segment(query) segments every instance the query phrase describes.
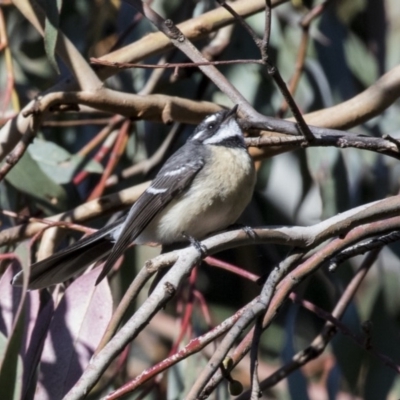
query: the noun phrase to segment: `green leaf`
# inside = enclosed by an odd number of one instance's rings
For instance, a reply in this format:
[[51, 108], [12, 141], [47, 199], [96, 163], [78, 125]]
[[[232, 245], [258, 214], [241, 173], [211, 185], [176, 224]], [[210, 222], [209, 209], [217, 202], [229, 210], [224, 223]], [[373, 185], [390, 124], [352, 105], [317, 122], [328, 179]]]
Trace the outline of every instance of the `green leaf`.
[[107, 280], [103, 280], [96, 287], [95, 283], [101, 270], [97, 268], [78, 278], [66, 289], [65, 294], [56, 309], [44, 344], [40, 366], [39, 381], [36, 391], [36, 398], [62, 399], [80, 377], [83, 370], [88, 367], [91, 358], [103, 335], [111, 317], [113, 308], [111, 291]]
[[[343, 376], [350, 388], [351, 392], [355, 393], [362, 369], [362, 366], [366, 356], [365, 351], [358, 346], [349, 338], [339, 333], [332, 341], [332, 347], [337, 361]], [[343, 316], [342, 321], [352, 332], [359, 333], [360, 327], [360, 323], [358, 311], [352, 302]]]
[[46, 0], [45, 11], [46, 12], [45, 29], [44, 41], [46, 53], [50, 62], [57, 72], [60, 73], [56, 59], [55, 53], [58, 36], [59, 22], [59, 17], [62, 5], [62, 0]]
[[[391, 306], [391, 299], [385, 299], [386, 291], [385, 286], [378, 297], [377, 297], [371, 317], [372, 325], [371, 338], [372, 336], [372, 346], [379, 352], [387, 356], [396, 362], [400, 356], [400, 351], [398, 346], [394, 345], [398, 340], [398, 327], [395, 316], [388, 311]], [[389, 391], [393, 384], [396, 374], [394, 370], [385, 365], [384, 361], [375, 357], [370, 355], [368, 369], [363, 386], [363, 398], [367, 400], [380, 399], [386, 399]]]
[[328, 217], [334, 215], [338, 212], [335, 199], [335, 191], [336, 191], [334, 175], [334, 168], [340, 157], [340, 151], [336, 148], [311, 148], [306, 149], [307, 163], [310, 174], [319, 188], [322, 202], [322, 211], [323, 217]]
[[6, 337], [0, 332], [0, 360], [4, 360], [7, 352], [10, 357], [12, 354], [13, 358], [7, 357], [7, 368], [2, 368], [0, 375], [0, 391], [3, 397], [9, 399], [20, 399], [22, 394], [22, 379], [23, 371], [22, 362], [21, 358], [18, 353], [18, 349], [13, 349], [10, 355], [9, 349], [10, 350], [8, 341]]
[[85, 160], [85, 158], [79, 155], [72, 155], [63, 148], [52, 142], [38, 139], [35, 139], [34, 143], [29, 147], [29, 151], [32, 157], [38, 164], [41, 169], [54, 181], [59, 184], [65, 184], [70, 183], [76, 172], [84, 166], [84, 170], [93, 173], [102, 173], [103, 169], [102, 165], [94, 160]]
[[[167, 376], [168, 388], [166, 396], [167, 400], [171, 400], [185, 398], [188, 392], [206, 364], [206, 360], [201, 352], [192, 355], [192, 356], [185, 359], [174, 365], [168, 369]], [[220, 397], [224, 399], [229, 397]], [[186, 343], [182, 343], [184, 346]]]
[[18, 190], [38, 200], [39, 204], [48, 211], [59, 211], [65, 209], [67, 205], [67, 194], [64, 188], [63, 188], [42, 171], [35, 160], [31, 156], [28, 150], [6, 177], [7, 182], [13, 186]]
[[[26, 334], [25, 329], [26, 298], [27, 292], [22, 288], [16, 287], [12, 287], [9, 283], [14, 274], [23, 267], [27, 267], [28, 255], [28, 242], [22, 242], [17, 249], [18, 261], [14, 260], [4, 273], [0, 280], [0, 286], [2, 295], [6, 297], [2, 299], [1, 310], [1, 318], [4, 324], [8, 321], [10, 327], [3, 326], [3, 333], [7, 335], [6, 340], [1, 335], [0, 342], [0, 388], [1, 398], [10, 399], [20, 399], [21, 395], [23, 378], [23, 366], [20, 354], [20, 350]], [[20, 264], [19, 260], [24, 264]], [[10, 310], [13, 310], [11, 315]]]
[[376, 82], [378, 75], [378, 65], [372, 53], [367, 49], [365, 45], [356, 35], [349, 33], [348, 38], [344, 44], [346, 59], [349, 67], [353, 74], [367, 87]]

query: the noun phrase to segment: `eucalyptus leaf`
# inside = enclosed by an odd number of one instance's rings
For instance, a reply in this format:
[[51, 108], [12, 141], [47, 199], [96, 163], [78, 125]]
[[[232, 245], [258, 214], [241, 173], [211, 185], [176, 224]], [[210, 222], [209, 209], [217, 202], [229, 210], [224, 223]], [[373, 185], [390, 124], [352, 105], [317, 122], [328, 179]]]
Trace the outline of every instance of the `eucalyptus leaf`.
[[[355, 392], [361, 373], [361, 367], [365, 359], [365, 351], [359, 347], [350, 339], [342, 334], [338, 334], [332, 341], [332, 346], [335, 357], [342, 374], [350, 388], [351, 391]], [[351, 302], [342, 319], [342, 321], [352, 332], [359, 333], [360, 325], [360, 320], [357, 310]]]
[[75, 280], [67, 289], [62, 299], [56, 309], [44, 345], [40, 366], [39, 383], [36, 394], [37, 398], [53, 400], [63, 398], [79, 378], [82, 372], [89, 364], [91, 358], [104, 333], [112, 314], [112, 298], [107, 279], [101, 281], [96, 287], [95, 283], [102, 269], [97, 268]]
[[[14, 355], [14, 361], [16, 362], [11, 365], [11, 361], [8, 365], [7, 368], [3, 368], [0, 373], [0, 393], [2, 394], [2, 398], [6, 398], [12, 400], [16, 400], [21, 398], [22, 392], [22, 362], [21, 358], [17, 351]], [[0, 360], [3, 360], [6, 354], [8, 347], [8, 342], [6, 337], [0, 332]]]
[[337, 189], [336, 184], [335, 167], [340, 159], [340, 150], [336, 148], [308, 148], [306, 152], [308, 169], [312, 177], [318, 186], [320, 191], [323, 209], [323, 216], [326, 217], [332, 216], [338, 212], [336, 193]]
[[[375, 304], [371, 317], [372, 326], [371, 330], [372, 346], [379, 352], [387, 356], [393, 360], [398, 360], [400, 356], [399, 348], [395, 345], [398, 341], [398, 325], [388, 310], [390, 302], [384, 299], [386, 287], [377, 298]], [[383, 360], [369, 354], [369, 367], [365, 379], [363, 398], [367, 400], [386, 399], [389, 391], [393, 384], [396, 374], [394, 370], [385, 365]]]
[[29, 151], [27, 151], [11, 171], [7, 174], [6, 178], [7, 182], [23, 193], [24, 193], [36, 199], [39, 205], [49, 211], [62, 210], [66, 208], [67, 202], [67, 194], [64, 188], [59, 185], [45, 173], [42, 170], [37, 163], [32, 157]]
[[94, 160], [90, 160], [86, 161], [84, 157], [79, 155], [72, 155], [66, 150], [53, 142], [37, 139], [36, 139], [29, 149], [29, 151], [32, 157], [38, 164], [41, 169], [54, 181], [59, 184], [65, 184], [70, 183], [73, 177], [79, 169], [83, 169], [92, 173], [102, 173], [103, 171], [101, 164]]
[[[14, 274], [22, 267], [16, 259], [9, 266], [0, 279], [0, 291], [2, 295], [0, 303], [0, 320], [6, 325], [8, 321], [8, 327], [4, 325], [1, 330], [0, 349], [0, 388], [1, 398], [8, 399], [21, 399], [23, 376], [23, 366], [20, 352], [23, 347], [27, 335], [26, 328], [26, 324], [27, 302], [25, 302], [27, 293], [21, 288], [11, 286], [9, 282]], [[27, 243], [22, 243], [19, 247], [18, 254], [23, 263], [26, 261], [26, 255]], [[4, 334], [8, 339], [2, 340]]]
[[[299, 308], [297, 305], [290, 307], [290, 308], [286, 316], [284, 325], [285, 329], [285, 344], [281, 355], [284, 363], [288, 363], [293, 357], [296, 353], [297, 350], [294, 345], [295, 339], [295, 323]], [[287, 377], [289, 393], [291, 394], [291, 398], [295, 398], [299, 400], [308, 400], [309, 398], [307, 391], [307, 382], [304, 374], [299, 370], [294, 371]]]
[[353, 74], [367, 87], [375, 82], [378, 77], [378, 65], [372, 53], [368, 51], [367, 47], [365, 45], [356, 35], [349, 33], [348, 37], [344, 44], [345, 55], [349, 67]]
[[57, 72], [60, 73], [57, 63], [56, 58], [56, 45], [58, 37], [59, 23], [59, 17], [62, 5], [62, 0], [46, 0], [45, 13], [46, 11], [45, 28], [44, 41], [46, 53], [50, 62]]
[[170, 400], [185, 398], [188, 392], [199, 375], [202, 369], [206, 365], [206, 361], [204, 357], [201, 353], [197, 353], [187, 358], [169, 368], [167, 376], [168, 382], [168, 386], [167, 399]]

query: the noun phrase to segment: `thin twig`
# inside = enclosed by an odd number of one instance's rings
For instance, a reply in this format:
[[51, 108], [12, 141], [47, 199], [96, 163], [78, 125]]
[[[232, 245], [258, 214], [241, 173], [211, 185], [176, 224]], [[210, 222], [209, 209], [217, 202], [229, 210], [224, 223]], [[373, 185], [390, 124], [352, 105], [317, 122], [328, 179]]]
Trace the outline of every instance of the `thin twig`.
[[[321, 332], [312, 342], [309, 346], [292, 357], [292, 361], [286, 364], [260, 383], [261, 391], [273, 386], [280, 381], [285, 378], [291, 373], [319, 356], [337, 333], [337, 326], [331, 322], [326, 322]], [[379, 255], [380, 250], [375, 250], [366, 256], [363, 262], [346, 288], [332, 312], [332, 316], [338, 320], [342, 317], [344, 313], [353, 299], [362, 282]], [[292, 294], [290, 298], [303, 306], [305, 303]], [[244, 400], [246, 394], [244, 393], [236, 400]]]
[[[101, 146], [93, 157], [93, 160], [100, 162], [105, 158], [108, 153], [110, 153], [116, 141], [119, 133], [115, 130], [110, 131], [110, 126], [103, 129], [100, 133], [100, 137], [106, 136], [104, 143]], [[86, 170], [82, 170], [77, 173], [72, 180], [75, 185], [78, 185], [84, 181], [90, 174], [90, 172]], [[88, 144], [88, 148], [95, 143], [93, 142]], [[86, 151], [85, 149], [82, 150]]]
[[89, 201], [101, 196], [106, 186], [107, 179], [109, 178], [112, 172], [116, 167], [118, 162], [122, 156], [126, 146], [129, 136], [129, 131], [131, 124], [130, 120], [125, 120], [120, 128], [118, 135], [113, 148], [110, 154], [110, 158], [104, 171], [99, 182], [88, 197]]
[[[123, 0], [131, 5], [140, 12], [145, 15], [148, 20], [152, 23], [162, 32], [166, 35], [174, 46], [180, 50], [195, 63], [209, 62], [193, 44], [189, 41], [178, 27], [169, 19], [165, 20], [145, 3], [143, 3], [139, 0]], [[252, 115], [255, 117], [259, 114], [236, 88], [229, 82], [225, 76], [212, 65], [204, 65], [198, 67], [215, 85], [229, 97], [234, 104], [238, 104], [240, 107], [240, 112], [244, 115]]]
[[[389, 156], [400, 160], [400, 153], [399, 148], [390, 141], [384, 138], [353, 134], [349, 132], [324, 129], [320, 130], [320, 128], [309, 126], [314, 135], [313, 142], [307, 142], [303, 136], [288, 135], [282, 136], [268, 136], [244, 138], [248, 147], [268, 148], [272, 146], [278, 146], [289, 149], [295, 149], [300, 146], [313, 147], [323, 147], [354, 148], [361, 149], [375, 152]], [[285, 132], [295, 133], [291, 129], [296, 127], [291, 125]], [[265, 158], [265, 154], [261, 153], [256, 159], [260, 159]], [[286, 121], [281, 120], [282, 124], [280, 128], [283, 131]], [[263, 124], [255, 124], [259, 127]]]
[[268, 73], [274, 80], [291, 110], [294, 117], [297, 122], [299, 130], [306, 140], [308, 142], [312, 142], [314, 138], [313, 134], [306, 123], [298, 107], [286, 85], [278, 69], [269, 62], [266, 45], [268, 44], [270, 32], [270, 1], [266, 1], [266, 8], [267, 12], [266, 19], [266, 23], [264, 29], [264, 40], [260, 40], [254, 31], [241, 16], [232, 9], [228, 4], [223, 1], [219, 1], [245, 28], [252, 38], [257, 47], [259, 48], [263, 61]]
[[120, 174], [110, 176], [106, 182], [106, 187], [112, 186], [124, 179], [130, 178], [136, 175], [141, 174], [145, 175], [156, 166], [162, 162], [170, 148], [177, 136], [182, 130], [182, 125], [178, 123], [175, 123], [162, 144], [158, 149], [151, 157], [144, 160], [134, 165], [123, 170]]
[[250, 353], [250, 370], [251, 384], [251, 388], [250, 393], [251, 391], [250, 400], [258, 400], [261, 396], [261, 391], [258, 373], [258, 356], [260, 339], [263, 332], [263, 328], [262, 324], [264, 316], [260, 315], [255, 322], [252, 343]]
[[[397, 224], [394, 219], [386, 221], [379, 221], [365, 225], [358, 226], [348, 232], [345, 238], [341, 239], [336, 239], [331, 242], [304, 262], [298, 264], [296, 268], [286, 275], [285, 272], [291, 270], [294, 262], [301, 259], [301, 255], [306, 253], [300, 250], [292, 256], [283, 261], [280, 266], [281, 271], [286, 277], [280, 282], [267, 310], [263, 323], [264, 328], [268, 327], [278, 310], [294, 288], [301, 283], [304, 278], [309, 275], [322, 265], [328, 259], [353, 243], [378, 232], [381, 232], [394, 230]], [[239, 345], [230, 355], [235, 366], [250, 349], [253, 335], [251, 331]], [[222, 378], [221, 374], [217, 374], [198, 397], [203, 398], [208, 396]], [[253, 315], [244, 314], [241, 319], [251, 319]], [[267, 281], [276, 282], [276, 276], [270, 276]], [[253, 313], [257, 311], [253, 306]]]
[[286, 273], [287, 272], [279, 267], [277, 267], [272, 270], [256, 304], [249, 310], [243, 314], [231, 329], [228, 336], [226, 335], [203, 370], [199, 375], [186, 397], [189, 400], [195, 400], [202, 396], [201, 393], [216, 372], [223, 360], [227, 355], [229, 351], [232, 347], [235, 341], [241, 334], [259, 315], [267, 310], [277, 285]]
[[231, 14], [235, 19], [235, 20], [239, 22], [248, 33], [256, 44], [258, 48], [261, 44], [261, 40], [260, 40], [255, 32], [247, 22], [235, 11], [233, 7], [224, 0], [217, 0], [217, 2]]
[[271, 27], [271, 21], [272, 11], [271, 0], [265, 0], [265, 23], [264, 34], [261, 44], [260, 42], [261, 56], [263, 60], [268, 60], [268, 52], [270, 39]]
[[[209, 363], [188, 395], [186, 399], [197, 398], [204, 386], [215, 372], [238, 336], [260, 313], [267, 311], [267, 315], [263, 322], [268, 325], [276, 311], [276, 307], [287, 297], [289, 292], [303, 279], [318, 268], [327, 257], [331, 257], [345, 247], [368, 236], [396, 229], [400, 226], [400, 216], [359, 226], [359, 222], [355, 228], [351, 229], [352, 223], [351, 213], [346, 212], [334, 217], [332, 221], [344, 219], [342, 228], [348, 233], [344, 239], [336, 239], [296, 268], [297, 279], [293, 281], [293, 273], [282, 281], [274, 299], [273, 305], [269, 306], [273, 294], [278, 283], [289, 267], [290, 263], [282, 263], [281, 268], [275, 268], [269, 277], [256, 304], [238, 320], [232, 329], [230, 334], [225, 337], [212, 357]], [[199, 252], [191, 246], [173, 253], [180, 254], [175, 264], [160, 281], [146, 301], [139, 308], [127, 323], [91, 362], [91, 367], [86, 370], [74, 387], [66, 396], [66, 400], [78, 399], [94, 385], [109, 364], [125, 346], [127, 342], [133, 339], [138, 334], [154, 315], [168, 300], [182, 281], [199, 262]], [[211, 254], [236, 245], [239, 237], [246, 241], [250, 240], [246, 234], [240, 230], [233, 234], [228, 231], [202, 241]], [[376, 209], [378, 203], [381, 207], [384, 201], [386, 206], [383, 211], [388, 214], [390, 201], [386, 199], [367, 208], [363, 207], [359, 209], [358, 216], [367, 219], [371, 208], [375, 208], [373, 216], [377, 218]], [[329, 230], [337, 228], [337, 224], [324, 221], [322, 226]], [[314, 247], [324, 238], [318, 235], [318, 240], [313, 242]], [[161, 260], [166, 257], [170, 257], [170, 253], [159, 257]], [[397, 197], [396, 206], [400, 207]], [[226, 240], [230, 236], [234, 241]], [[308, 228], [304, 226], [303, 233]], [[257, 242], [258, 238], [251, 241]]]
[[[333, 0], [325, 0], [325, 1], [313, 7], [309, 12], [304, 15], [299, 24], [302, 30], [302, 33], [298, 52], [297, 53], [295, 64], [295, 69], [292, 76], [289, 81], [289, 90], [292, 96], [293, 96], [296, 90], [302, 74], [306, 57], [309, 40], [310, 36], [309, 33], [309, 29], [311, 24], [315, 19], [321, 15], [328, 5]], [[277, 113], [277, 117], [283, 117], [286, 112], [288, 107], [288, 103], [284, 100]]]
[[[151, 94], [155, 90], [156, 86], [164, 74], [165, 71], [162, 69], [154, 69], [142, 88], [138, 93], [138, 94], [142, 96]], [[174, 52], [174, 50], [167, 55], [163, 55], [158, 62], [158, 64], [164, 64]], [[140, 15], [142, 14], [137, 14]]]
[[128, 393], [132, 392], [149, 380], [184, 359], [202, 350], [205, 346], [214, 341], [224, 334], [235, 323], [245, 310], [252, 307], [255, 303], [257, 299], [254, 300], [208, 332], [200, 336], [190, 340], [188, 344], [176, 353], [171, 355], [167, 358], [155, 365], [145, 370], [135, 378], [107, 396], [107, 400], [111, 400], [116, 399]]
[[95, 352], [96, 356], [110, 340], [114, 335], [118, 328], [124, 316], [127, 309], [137, 297], [145, 284], [151, 277], [156, 271], [155, 270], [151, 271], [148, 270], [145, 265], [139, 272], [135, 277], [122, 298], [113, 314], [111, 319]]
[[365, 338], [361, 337], [355, 334], [344, 324], [337, 318], [312, 304], [306, 301], [300, 301], [304, 307], [330, 323], [344, 335], [352, 339], [354, 343], [363, 349], [369, 352], [376, 357], [382, 361], [385, 365], [389, 367], [393, 370], [400, 376], [400, 365], [395, 362], [388, 356], [374, 349], [371, 343], [370, 332], [370, 327], [368, 323], [364, 324], [364, 331], [367, 335]]
[[213, 61], [190, 62], [176, 63], [151, 64], [133, 63], [126, 63], [110, 62], [105, 60], [94, 58], [89, 59], [93, 65], [102, 65], [119, 69], [128, 69], [132, 68], [153, 69], [186, 68], [200, 67], [201, 66], [224, 65], [247, 64], [259, 64], [264, 65], [263, 61], [259, 59], [245, 59]]
[[104, 139], [114, 130], [118, 128], [120, 124], [124, 121], [124, 117], [117, 115], [107, 120], [107, 125], [103, 128], [100, 131], [93, 139], [77, 152], [81, 156], [86, 156], [105, 140]]
[[1, 209], [0, 213], [9, 217], [17, 219], [25, 223], [30, 222], [37, 222], [46, 225], [50, 227], [60, 227], [81, 232], [88, 234], [95, 232], [96, 230], [85, 226], [66, 221], [55, 221], [48, 219], [37, 218], [19, 214], [12, 211]]
[[390, 142], [395, 144], [399, 149], [400, 147], [400, 140], [397, 138], [395, 138], [388, 134], [386, 134], [381, 137], [384, 139], [390, 141]]
[[308, 142], [312, 142], [314, 140], [314, 136], [312, 132], [305, 121], [304, 118], [292, 96], [278, 69], [274, 66], [273, 66], [268, 62], [266, 62], [266, 65], [268, 73], [274, 80], [280, 90], [290, 109], [293, 115], [297, 122], [300, 131]]
[[329, 267], [329, 271], [332, 272], [337, 268], [338, 264], [342, 263], [350, 258], [367, 252], [378, 248], [379, 249], [388, 244], [400, 240], [400, 231], [395, 231], [382, 236], [368, 240], [364, 242], [356, 244], [350, 247], [345, 249], [336, 256], [330, 261]]
[[249, 280], [253, 282], [257, 282], [260, 277], [246, 270], [240, 268], [234, 265], [222, 260], [218, 259], [214, 257], [208, 256], [203, 261], [209, 265], [212, 266], [222, 269], [239, 276]]
[[184, 311], [180, 326], [180, 330], [177, 338], [170, 351], [170, 356], [176, 353], [186, 333], [190, 330], [191, 322], [191, 318], [193, 313], [194, 303], [194, 293], [195, 283], [197, 276], [197, 268], [194, 268], [191, 273], [189, 280], [189, 284], [187, 288], [188, 292], [188, 298], [183, 301], [184, 305]]

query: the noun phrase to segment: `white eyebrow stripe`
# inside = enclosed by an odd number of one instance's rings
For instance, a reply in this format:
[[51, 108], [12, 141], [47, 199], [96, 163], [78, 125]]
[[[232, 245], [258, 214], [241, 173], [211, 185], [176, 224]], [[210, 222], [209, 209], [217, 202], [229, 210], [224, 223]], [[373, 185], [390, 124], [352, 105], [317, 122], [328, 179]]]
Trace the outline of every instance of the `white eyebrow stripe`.
[[169, 189], [164, 188], [160, 188], [160, 189], [152, 187], [151, 185], [147, 190], [148, 193], [155, 194], [159, 194], [164, 193]]
[[204, 144], [214, 144], [219, 143], [225, 140], [226, 139], [237, 137], [243, 137], [242, 132], [239, 126], [236, 121], [232, 120], [230, 122], [224, 125], [222, 125], [215, 135], [209, 138], [204, 141]]
[[207, 123], [215, 122], [217, 119], [217, 115], [213, 114], [214, 115], [211, 115], [204, 120], [204, 123], [209, 124]]
[[[216, 122], [218, 120], [218, 116], [214, 114], [206, 118], [206, 119], [201, 123], [206, 125], [212, 123], [212, 122]], [[203, 134], [205, 130], [202, 130], [196, 134], [192, 139], [199, 139]]]
[[182, 167], [169, 171], [165, 173], [164, 172], [164, 176], [173, 176], [178, 175], [185, 171], [187, 169], [186, 166], [182, 166]]

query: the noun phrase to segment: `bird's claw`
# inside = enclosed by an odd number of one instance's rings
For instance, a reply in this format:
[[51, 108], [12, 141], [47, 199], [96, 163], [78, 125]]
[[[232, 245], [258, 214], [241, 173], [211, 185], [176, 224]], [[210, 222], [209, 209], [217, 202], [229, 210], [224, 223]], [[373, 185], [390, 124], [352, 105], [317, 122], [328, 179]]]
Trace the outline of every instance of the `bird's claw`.
[[206, 247], [199, 241], [195, 238], [189, 235], [184, 232], [182, 232], [182, 236], [189, 241], [191, 245], [195, 247], [199, 252], [202, 258], [205, 258], [207, 255], [208, 251]]

